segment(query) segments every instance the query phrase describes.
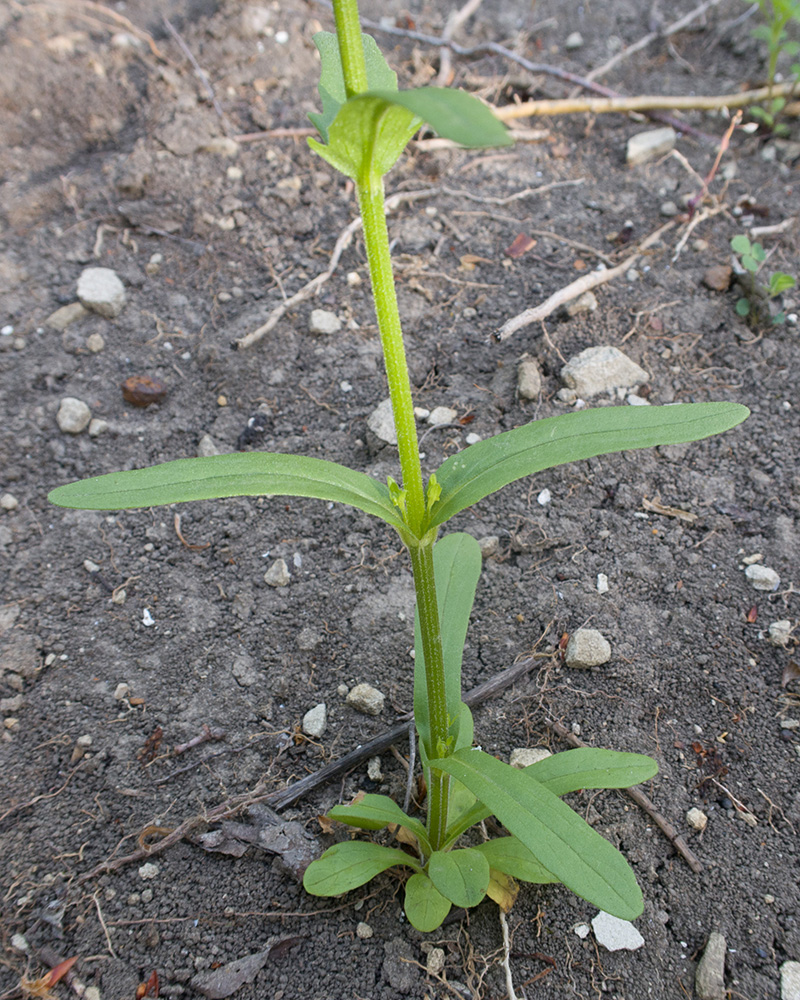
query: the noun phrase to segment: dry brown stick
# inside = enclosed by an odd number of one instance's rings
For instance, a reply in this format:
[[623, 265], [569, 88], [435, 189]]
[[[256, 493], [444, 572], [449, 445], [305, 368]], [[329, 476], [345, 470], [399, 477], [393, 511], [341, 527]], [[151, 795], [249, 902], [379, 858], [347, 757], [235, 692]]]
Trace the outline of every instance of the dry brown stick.
[[436, 81], [436, 85], [440, 87], [447, 87], [451, 84], [453, 75], [449, 43], [456, 32], [467, 19], [474, 14], [483, 0], [467, 0], [463, 7], [451, 11], [442, 34], [442, 38], [445, 42], [440, 49], [440, 66]]
[[[243, 349], [255, 344], [274, 328], [287, 311], [315, 294], [319, 289], [335, 272], [342, 254], [349, 245], [355, 233], [361, 228], [362, 222], [360, 216], [351, 221], [340, 234], [336, 242], [328, 267], [305, 285], [296, 293], [276, 306], [262, 325], [239, 339], [233, 342], [234, 349]], [[397, 193], [386, 199], [386, 211], [391, 211], [403, 202], [429, 197], [437, 193], [437, 187], [421, 191]]]
[[523, 327], [545, 319], [561, 306], [591, 289], [614, 279], [632, 267], [639, 259], [642, 252], [654, 243], [667, 231], [675, 225], [674, 219], [663, 225], [643, 241], [632, 255], [615, 267], [589, 273], [579, 278], [555, 292], [546, 300], [538, 306], [530, 308], [505, 322], [498, 332], [497, 339], [501, 341], [506, 339]]
[[504, 121], [533, 117], [580, 113], [592, 114], [642, 112], [661, 110], [712, 110], [724, 108], [737, 108], [757, 104], [774, 96], [789, 96], [797, 92], [797, 83], [783, 83], [772, 88], [764, 87], [738, 93], [714, 96], [656, 95], [642, 95], [631, 97], [570, 98], [561, 100], [535, 100], [493, 109], [495, 115]]
[[699, 6], [665, 28], [651, 32], [647, 35], [623, 49], [604, 64], [594, 69], [586, 74], [586, 79], [590, 81], [595, 80], [606, 74], [619, 63], [660, 38], [666, 38], [683, 30], [693, 21], [704, 14], [712, 7], [717, 5], [722, 0], [707, 0]]
[[[692, 871], [698, 874], [703, 870], [702, 864], [686, 843], [684, 838], [656, 808], [650, 799], [636, 787], [631, 787], [623, 789], [630, 798], [646, 812], [684, 858]], [[556, 734], [576, 748], [588, 748], [589, 744], [583, 742], [556, 720], [548, 718], [547, 723]]]

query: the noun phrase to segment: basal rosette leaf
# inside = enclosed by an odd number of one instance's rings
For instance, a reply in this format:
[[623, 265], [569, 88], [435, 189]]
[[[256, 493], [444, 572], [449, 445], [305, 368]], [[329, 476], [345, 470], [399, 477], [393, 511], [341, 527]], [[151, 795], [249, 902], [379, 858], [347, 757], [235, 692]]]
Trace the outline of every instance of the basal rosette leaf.
[[471, 848], [465, 848], [447, 852], [437, 851], [431, 855], [428, 866], [428, 875], [439, 892], [457, 906], [470, 907], [477, 905], [485, 896], [490, 877], [489, 864], [483, 854]]
[[642, 895], [632, 870], [620, 853], [552, 792], [528, 776], [478, 749], [459, 751], [451, 756], [430, 761], [430, 766], [453, 776], [469, 788], [475, 795], [535, 857], [545, 869], [578, 895], [607, 912], [626, 920], [633, 920], [641, 914], [643, 907]]
[[335, 896], [347, 892], [368, 882], [377, 875], [391, 867], [405, 865], [420, 871], [420, 865], [405, 852], [366, 841], [350, 841], [336, 844], [324, 852], [320, 858], [312, 862], [305, 871], [303, 882], [304, 887], [310, 894], [320, 896]]
[[406, 916], [413, 927], [422, 932], [430, 932], [437, 929], [448, 915], [452, 905], [449, 899], [442, 895], [427, 875], [423, 873], [414, 873], [406, 883], [404, 909]]

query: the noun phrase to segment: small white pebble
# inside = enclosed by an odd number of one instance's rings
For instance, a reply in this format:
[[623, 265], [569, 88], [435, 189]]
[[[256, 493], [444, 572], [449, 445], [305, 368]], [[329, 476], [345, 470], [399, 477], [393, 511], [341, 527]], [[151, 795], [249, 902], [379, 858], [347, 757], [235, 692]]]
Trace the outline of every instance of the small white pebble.
[[609, 588], [608, 578], [606, 574], [602, 573], [598, 573], [597, 576], [596, 588], [599, 594], [603, 594], [608, 592]]
[[373, 928], [367, 923], [362, 921], [357, 924], [356, 933], [359, 939], [366, 940], [372, 937], [374, 933]]
[[128, 684], [123, 681], [116, 686], [114, 693], [114, 700], [120, 701], [126, 698], [130, 693], [130, 688]]
[[4, 325], [0, 330], [0, 335], [7, 336], [11, 336], [14, 332], [14, 327], [11, 325]]
[[537, 498], [537, 502], [542, 506], [546, 506], [550, 503], [552, 498], [551, 493], [549, 489], [545, 488], [538, 494]]
[[144, 880], [151, 880], [157, 877], [159, 870], [159, 866], [156, 864], [151, 862], [147, 862], [138, 869], [139, 876]]
[[474, 432], [470, 432], [472, 433], [467, 434], [465, 440], [468, 445], [472, 445], [477, 443], [481, 440], [481, 436]]
[[153, 618], [148, 608], [143, 609], [142, 624], [147, 627], [153, 626], [155, 624], [155, 620]]
[[280, 30], [275, 33], [275, 40], [278, 44], [283, 45], [287, 43], [289, 39], [289, 34], [284, 30]]

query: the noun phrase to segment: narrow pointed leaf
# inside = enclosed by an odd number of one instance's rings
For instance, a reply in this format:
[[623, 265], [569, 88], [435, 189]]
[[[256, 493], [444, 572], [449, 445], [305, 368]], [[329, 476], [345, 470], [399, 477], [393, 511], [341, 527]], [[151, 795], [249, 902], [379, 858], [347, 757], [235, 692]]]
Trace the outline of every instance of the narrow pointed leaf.
[[321, 857], [311, 863], [304, 873], [303, 886], [310, 894], [320, 896], [333, 896], [341, 894], [363, 885], [382, 872], [393, 866], [404, 865], [420, 870], [420, 866], [405, 852], [365, 841], [350, 841], [337, 844], [325, 851]]
[[[441, 538], [434, 547], [434, 569], [441, 626], [448, 717], [452, 720], [451, 735], [458, 737], [464, 707], [461, 701], [461, 669], [464, 645], [481, 568], [481, 557], [479, 545], [473, 537], [465, 533], [454, 533]], [[430, 748], [430, 729], [424, 656], [418, 614], [415, 614], [415, 629], [414, 706], [416, 726], [424, 745]], [[473, 740], [470, 731], [469, 744]]]
[[559, 879], [546, 869], [541, 864], [533, 854], [516, 836], [503, 836], [477, 845], [473, 848], [485, 857], [490, 867], [522, 881], [537, 884], [558, 883]]
[[657, 762], [645, 755], [590, 748], [582, 748], [557, 753], [525, 768], [522, 773], [536, 780], [558, 796], [581, 789], [626, 788], [648, 780], [658, 772]]
[[543, 419], [481, 441], [448, 458], [435, 473], [443, 491], [429, 518], [427, 529], [443, 524], [457, 513], [512, 482], [547, 468], [612, 452], [693, 441], [726, 431], [743, 421], [750, 414], [746, 407], [736, 403], [714, 402], [667, 406], [636, 407], [622, 406], [585, 410]]
[[329, 810], [328, 817], [351, 826], [366, 830], [380, 830], [391, 824], [404, 827], [415, 835], [426, 853], [430, 853], [430, 846], [425, 828], [421, 822], [409, 816], [388, 796], [372, 794], [366, 794], [360, 801], [352, 805], [338, 805]]
[[187, 459], [181, 459], [142, 469], [110, 473], [58, 487], [50, 493], [48, 499], [58, 506], [98, 510], [113, 510], [154, 506], [187, 501], [249, 495], [283, 495], [315, 498], [348, 504], [402, 529], [403, 523], [390, 498], [388, 488], [365, 474], [332, 462], [311, 457], [258, 452], [252, 452]]
[[466, 785], [532, 853], [543, 866], [575, 893], [607, 912], [626, 920], [632, 920], [641, 914], [643, 907], [642, 895], [631, 869], [621, 854], [553, 793], [528, 776], [478, 749], [460, 751], [449, 757], [430, 761], [430, 766], [450, 774]]
[[439, 892], [457, 906], [468, 907], [477, 905], [484, 898], [489, 882], [489, 865], [486, 859], [481, 853], [470, 848], [464, 848], [447, 852], [437, 851], [432, 854], [428, 866], [428, 875]]
[[422, 873], [416, 873], [410, 877], [406, 884], [404, 910], [409, 921], [416, 929], [422, 932], [430, 932], [437, 929], [447, 916], [451, 908], [451, 902], [438, 891], [428, 876]]

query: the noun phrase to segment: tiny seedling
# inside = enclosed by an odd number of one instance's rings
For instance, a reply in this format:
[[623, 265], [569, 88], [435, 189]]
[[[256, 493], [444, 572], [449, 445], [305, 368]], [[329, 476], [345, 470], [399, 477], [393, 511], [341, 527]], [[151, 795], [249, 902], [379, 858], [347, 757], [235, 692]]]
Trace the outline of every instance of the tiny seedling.
[[[586, 410], [535, 421], [479, 442], [450, 457], [424, 481], [386, 228], [383, 179], [423, 121], [443, 136], [469, 147], [509, 144], [509, 134], [485, 106], [465, 93], [433, 88], [398, 92], [396, 79], [372, 38], [361, 34], [356, 0], [333, 0], [337, 34], [320, 33], [315, 40], [321, 56], [321, 113], [311, 116], [321, 138], [309, 140], [312, 149], [354, 182], [362, 219], [375, 306], [398, 439], [400, 478], [383, 484], [364, 473], [318, 458], [276, 453], [250, 453], [177, 460], [148, 468], [108, 474], [57, 488], [49, 496], [56, 505], [90, 509], [119, 509], [243, 495], [291, 495], [349, 504], [386, 522], [401, 537], [410, 558], [417, 598], [413, 705], [427, 792], [426, 817], [408, 815], [389, 797], [374, 794], [330, 810], [329, 817], [364, 832], [396, 828], [398, 847], [360, 838], [336, 843], [306, 869], [304, 885], [311, 894], [331, 897], [355, 889], [391, 867], [411, 869], [405, 888], [405, 912], [410, 922], [423, 932], [437, 929], [453, 906], [473, 907], [487, 895], [507, 909], [515, 899], [518, 881], [563, 884], [599, 908], [627, 920], [643, 911], [642, 894], [624, 857], [563, 801], [574, 790], [625, 787], [652, 778], [658, 765], [645, 755], [582, 748], [559, 753], [520, 771], [473, 745], [473, 718], [461, 695], [462, 652], [481, 567], [481, 554], [476, 539], [460, 531], [437, 539], [444, 525], [457, 514], [513, 482], [554, 466], [616, 451], [698, 440], [729, 429], [747, 418], [746, 407], [728, 402]], [[509, 834], [482, 843], [470, 830], [493, 814]]]
[[[796, 285], [796, 279], [788, 274], [778, 271], [771, 273], [766, 284], [756, 280], [768, 256], [759, 242], [752, 242], [744, 233], [731, 238], [730, 244], [745, 271], [739, 284], [744, 284], [747, 295], [739, 298], [734, 306], [738, 315], [756, 323], [760, 322], [768, 308], [768, 303]], [[772, 324], [778, 325], [784, 322], [785, 314], [782, 310], [771, 317]]]
[[[800, 0], [756, 0], [764, 21], [752, 30], [753, 37], [766, 43], [768, 52], [767, 83], [770, 88], [774, 87], [779, 59], [782, 55], [790, 59], [800, 51], [800, 43], [790, 38], [787, 28], [792, 21], [800, 26]], [[784, 96], [771, 95], [764, 105], [753, 106], [749, 109], [752, 117], [756, 118], [771, 135], [785, 135], [789, 133], [788, 127], [779, 120], [787, 102]], [[800, 85], [800, 64], [791, 65], [790, 74]]]

